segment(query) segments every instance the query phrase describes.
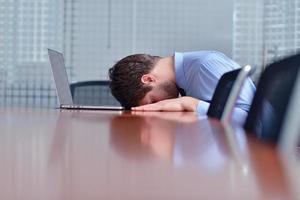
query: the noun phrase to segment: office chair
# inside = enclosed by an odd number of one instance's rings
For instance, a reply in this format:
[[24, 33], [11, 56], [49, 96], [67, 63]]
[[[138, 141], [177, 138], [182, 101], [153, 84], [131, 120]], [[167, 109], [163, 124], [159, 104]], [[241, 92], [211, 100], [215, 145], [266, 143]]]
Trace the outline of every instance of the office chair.
[[218, 83], [211, 101], [210, 104], [207, 114], [210, 117], [215, 118], [222, 121], [228, 121], [231, 119], [231, 115], [240, 92], [242, 86], [247, 77], [251, 75], [255, 70], [254, 68], [253, 68], [249, 65], [248, 65], [238, 69], [223, 74]]
[[280, 131], [280, 138], [279, 145], [281, 150], [289, 152], [294, 152], [295, 148], [298, 148], [298, 152], [300, 153], [300, 120], [299, 116], [300, 110], [300, 100], [299, 102], [300, 96], [300, 70], [298, 73], [297, 80], [295, 83], [291, 96], [283, 123], [282, 127]]
[[245, 130], [256, 134], [260, 138], [267, 141], [277, 142], [280, 137], [280, 132], [286, 113], [287, 109], [290, 99], [297, 77], [299, 71], [300, 63], [300, 54], [291, 56], [280, 61], [278, 61], [268, 66], [262, 74], [259, 80], [256, 93], [255, 92], [254, 98], [244, 125]]
[[109, 85], [109, 81], [103, 80], [99, 81], [86, 81], [74, 83], [70, 84], [70, 89], [74, 104], [83, 105], [99, 106], [103, 105], [114, 106], [120, 106], [120, 104], [112, 95], [110, 91]]

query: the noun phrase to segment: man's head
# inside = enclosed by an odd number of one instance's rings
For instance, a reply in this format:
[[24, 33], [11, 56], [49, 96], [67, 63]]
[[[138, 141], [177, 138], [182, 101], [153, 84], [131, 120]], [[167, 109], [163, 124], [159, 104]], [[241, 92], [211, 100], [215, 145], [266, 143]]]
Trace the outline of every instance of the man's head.
[[167, 62], [172, 59], [161, 58], [157, 56], [153, 56], [145, 54], [137, 54], [128, 56], [122, 59], [109, 69], [110, 84], [111, 92], [120, 103], [127, 109], [137, 106], [152, 103], [166, 99], [172, 98], [176, 98], [178, 95], [178, 91], [176, 87], [175, 80], [171, 80], [172, 74], [168, 74], [169, 71], [165, 69], [173, 68], [173, 63]]

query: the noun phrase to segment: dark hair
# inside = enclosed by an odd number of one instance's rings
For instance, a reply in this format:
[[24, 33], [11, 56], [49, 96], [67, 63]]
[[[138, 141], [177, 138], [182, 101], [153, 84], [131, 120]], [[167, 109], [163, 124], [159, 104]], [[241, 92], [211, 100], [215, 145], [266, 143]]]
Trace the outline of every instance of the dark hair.
[[134, 54], [136, 55], [131, 55], [124, 58], [119, 61], [111, 68], [109, 70], [110, 86], [111, 92], [116, 99], [127, 109], [131, 109], [131, 107], [138, 106], [140, 102], [148, 92], [152, 90], [152, 87], [144, 85], [141, 81], [141, 77], [145, 74], [149, 73], [154, 67], [157, 61], [161, 58], [157, 56], [153, 56], [145, 54]]

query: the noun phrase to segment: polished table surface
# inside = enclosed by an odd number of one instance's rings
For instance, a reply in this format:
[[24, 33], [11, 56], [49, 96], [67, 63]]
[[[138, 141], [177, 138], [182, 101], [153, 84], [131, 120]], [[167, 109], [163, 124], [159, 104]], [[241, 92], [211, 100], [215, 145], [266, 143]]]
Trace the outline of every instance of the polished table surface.
[[145, 199], [159, 199], [163, 200], [172, 199], [285, 199], [300, 199], [300, 166], [299, 151], [280, 153], [274, 145], [261, 142], [250, 134], [245, 134], [242, 129], [237, 128], [231, 129], [216, 121], [200, 117], [193, 113], [170, 113], [156, 112], [141, 113], [97, 111], [72, 111], [25, 109], [0, 109], [0, 199], [7, 200], [13, 199], [32, 200], [40, 200], [47, 199], [56, 200], [103, 199], [107, 200], [124, 199], [140, 200]]

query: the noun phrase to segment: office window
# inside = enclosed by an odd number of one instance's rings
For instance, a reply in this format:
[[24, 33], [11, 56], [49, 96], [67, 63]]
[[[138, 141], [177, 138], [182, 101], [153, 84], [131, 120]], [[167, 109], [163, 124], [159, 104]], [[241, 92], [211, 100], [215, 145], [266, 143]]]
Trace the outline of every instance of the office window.
[[52, 48], [64, 53], [67, 70], [70, 82], [92, 80], [107, 79], [107, 70], [119, 59], [129, 54], [140, 53], [149, 53], [163, 56], [170, 55], [177, 51], [212, 50], [222, 51], [242, 65], [249, 64], [258, 67], [257, 73], [268, 63], [299, 50], [300, 39], [298, 31], [300, 26], [300, 0], [231, 0], [227, 1], [209, 0], [113, 0], [0, 0], [0, 106], [56, 107], [57, 103], [54, 84], [47, 55], [47, 48]]
[[[297, 28], [300, 23], [300, 19], [298, 14], [300, 7], [299, 0], [254, 0], [250, 1], [244, 0], [235, 0], [234, 7], [234, 12], [252, 12], [251, 17], [248, 18], [248, 23], [245, 23], [245, 18], [241, 18], [237, 15], [234, 19], [234, 30], [238, 30], [244, 28], [249, 28], [249, 31], [240, 31], [240, 34], [247, 36], [243, 38], [238, 36], [234, 31], [233, 35], [233, 58], [240, 61], [238, 62], [242, 65], [249, 64], [255, 65], [260, 69], [261, 69], [269, 63], [281, 58], [281, 57], [289, 55], [299, 51], [298, 43], [298, 38], [296, 35]], [[250, 43], [255, 41], [261, 45], [253, 46], [245, 46], [241, 49], [250, 49], [255, 50], [253, 54], [244, 53], [235, 49], [241, 50], [240, 44], [245, 42], [245, 40], [249, 40]], [[263, 58], [258, 62], [254, 62], [259, 57]], [[257, 70], [256, 78], [258, 76], [261, 70]]]

